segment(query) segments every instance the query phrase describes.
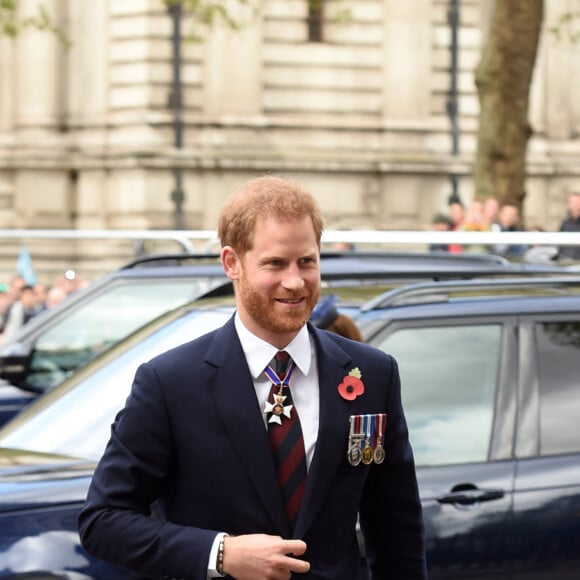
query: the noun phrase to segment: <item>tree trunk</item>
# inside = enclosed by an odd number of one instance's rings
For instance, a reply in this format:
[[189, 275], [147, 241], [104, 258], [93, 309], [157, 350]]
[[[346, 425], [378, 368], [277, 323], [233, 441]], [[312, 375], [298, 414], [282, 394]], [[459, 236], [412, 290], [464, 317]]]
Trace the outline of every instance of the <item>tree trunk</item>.
[[475, 196], [481, 199], [494, 196], [502, 203], [511, 203], [520, 207], [525, 196], [526, 160], [527, 143], [532, 133], [528, 118], [529, 91], [536, 57], [543, 14], [543, 0], [496, 0], [494, 13], [488, 39], [483, 49], [481, 60], [476, 71], [476, 85], [478, 90], [480, 106], [478, 144], [475, 165]]

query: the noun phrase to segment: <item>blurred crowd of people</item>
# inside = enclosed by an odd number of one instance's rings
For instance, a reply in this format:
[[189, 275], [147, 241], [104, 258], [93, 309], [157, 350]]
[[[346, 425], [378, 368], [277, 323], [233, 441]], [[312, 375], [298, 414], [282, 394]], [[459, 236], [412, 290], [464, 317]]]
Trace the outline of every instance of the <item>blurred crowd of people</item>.
[[[492, 197], [484, 200], [476, 199], [466, 208], [458, 196], [450, 196], [447, 213], [437, 213], [432, 220], [432, 226], [435, 231], [476, 231], [505, 232], [528, 231], [544, 231], [543, 226], [533, 225], [526, 229], [521, 228], [520, 210], [517, 205], [510, 203], [500, 204], [498, 200]], [[564, 232], [580, 232], [580, 192], [572, 192], [568, 194], [566, 214], [561, 223], [559, 231]], [[482, 249], [508, 257], [524, 257], [532, 248], [522, 244], [496, 244]], [[559, 259], [580, 260], [580, 246], [562, 246], [557, 248], [546, 248], [546, 259]], [[452, 244], [432, 244], [429, 250], [456, 253], [464, 251], [464, 246]]]
[[57, 305], [69, 295], [87, 284], [80, 280], [73, 270], [68, 270], [58, 276], [49, 286], [36, 282], [32, 283], [23, 276], [17, 273], [12, 276], [8, 282], [0, 285], [0, 344], [6, 342], [27, 322], [42, 312]]

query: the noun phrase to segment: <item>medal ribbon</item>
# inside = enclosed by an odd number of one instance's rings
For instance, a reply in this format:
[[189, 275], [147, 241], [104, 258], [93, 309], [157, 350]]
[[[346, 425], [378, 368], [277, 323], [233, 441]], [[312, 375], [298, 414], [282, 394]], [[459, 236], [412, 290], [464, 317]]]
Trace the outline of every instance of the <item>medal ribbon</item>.
[[278, 375], [274, 369], [270, 365], [265, 369], [265, 373], [267, 377], [272, 383], [281, 387], [285, 385], [289, 386], [291, 379], [296, 367], [296, 365], [292, 359], [289, 364], [288, 368], [285, 374], [284, 379], [280, 379]]
[[386, 419], [387, 417], [385, 413], [380, 413], [375, 415], [377, 426], [377, 430], [376, 435], [377, 439], [382, 440], [384, 436], [386, 428]]

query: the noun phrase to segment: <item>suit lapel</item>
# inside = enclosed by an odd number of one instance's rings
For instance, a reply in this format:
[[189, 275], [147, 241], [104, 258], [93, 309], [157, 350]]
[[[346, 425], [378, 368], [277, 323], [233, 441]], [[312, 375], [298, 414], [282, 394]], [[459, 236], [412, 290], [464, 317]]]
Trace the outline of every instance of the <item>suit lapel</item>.
[[339, 465], [345, 454], [348, 430], [348, 411], [337, 391], [338, 386], [352, 366], [352, 358], [335, 343], [311, 328], [316, 344], [319, 384], [320, 409], [319, 414], [319, 428], [316, 448], [309, 472], [306, 490], [296, 524], [295, 537], [302, 537], [317, 515], [329, 488], [333, 483]]
[[237, 454], [274, 524], [282, 536], [287, 536], [289, 532], [266, 430], [256, 397], [251, 375], [232, 318], [217, 334], [205, 361], [216, 369], [210, 380], [210, 387], [217, 411], [221, 417], [224, 430]]

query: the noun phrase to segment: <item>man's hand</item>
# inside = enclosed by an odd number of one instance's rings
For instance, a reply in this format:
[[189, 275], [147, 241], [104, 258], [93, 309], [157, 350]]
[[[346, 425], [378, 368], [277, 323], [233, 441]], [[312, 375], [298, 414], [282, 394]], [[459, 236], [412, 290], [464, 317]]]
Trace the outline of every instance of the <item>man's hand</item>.
[[238, 580], [287, 580], [291, 578], [292, 573], [307, 573], [310, 569], [310, 564], [306, 561], [293, 557], [303, 555], [306, 550], [306, 544], [301, 540], [285, 540], [280, 537], [263, 534], [253, 534], [237, 536], [226, 536], [224, 540], [224, 550], [223, 569], [225, 573]]

